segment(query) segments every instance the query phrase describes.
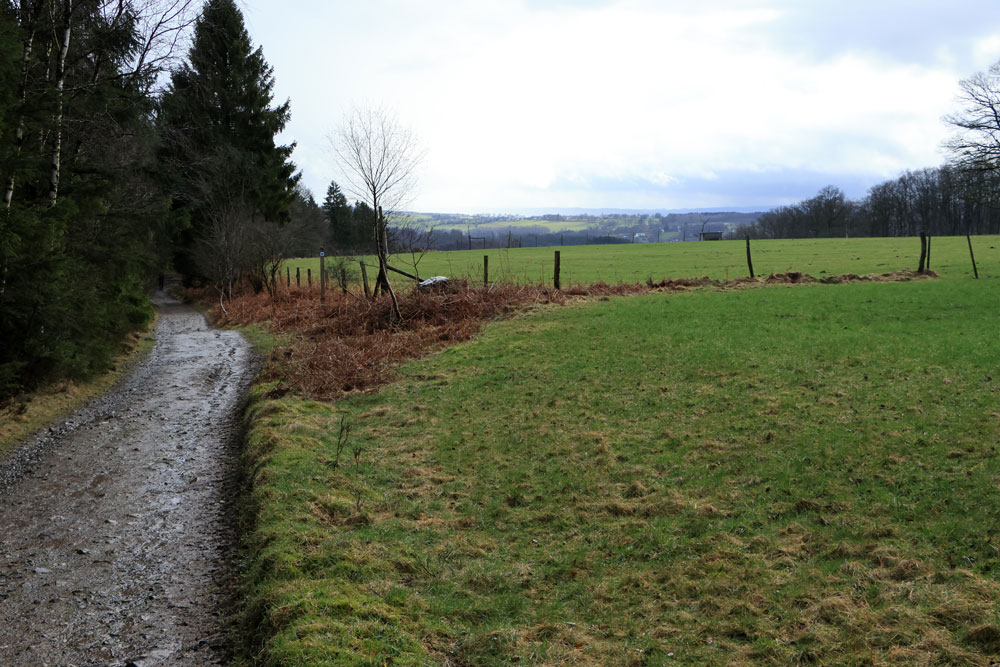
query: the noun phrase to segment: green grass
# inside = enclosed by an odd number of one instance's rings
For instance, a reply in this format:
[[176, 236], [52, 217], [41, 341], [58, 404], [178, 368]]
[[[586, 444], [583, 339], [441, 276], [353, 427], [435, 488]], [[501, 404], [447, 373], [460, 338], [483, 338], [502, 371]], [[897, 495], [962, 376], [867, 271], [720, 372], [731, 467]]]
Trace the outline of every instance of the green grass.
[[[689, 664], [817, 662], [821, 664], [990, 664], [1000, 656], [1000, 511], [996, 502], [1000, 471], [1000, 359], [997, 279], [967, 280], [947, 240], [934, 241], [944, 279], [911, 283], [824, 285], [647, 295], [544, 309], [488, 327], [478, 339], [403, 367], [401, 380], [384, 391], [331, 404], [268, 395], [269, 385], [256, 388], [245, 466], [252, 483], [246, 623], [256, 640], [244, 657], [266, 664]], [[800, 271], [805, 257], [833, 272], [852, 271], [857, 254], [815, 243], [773, 243], [771, 247]], [[891, 242], [852, 242], [876, 263], [895, 257]], [[682, 245], [692, 267], [726, 245]], [[354, 428], [337, 464], [337, 424], [344, 415]], [[983, 249], [980, 257], [996, 277], [996, 253]]]
[[[418, 264], [421, 277], [441, 275], [482, 279], [483, 255], [489, 255], [490, 280], [501, 280], [552, 283], [555, 249], [561, 252], [561, 278], [563, 284], [603, 281], [611, 283], [707, 276], [717, 280], [747, 276], [745, 242], [739, 241], [704, 242], [586, 246], [434, 252], [426, 253]], [[755, 274], [783, 273], [789, 270], [806, 272], [818, 277], [830, 274], [855, 273], [881, 273], [918, 268], [919, 240], [914, 238], [862, 238], [856, 239], [765, 240], [751, 242]], [[972, 269], [965, 237], [937, 237], [932, 240], [931, 269], [949, 277], [971, 277]], [[973, 239], [980, 275], [1000, 276], [1000, 236], [980, 236]], [[319, 259], [289, 260], [293, 283], [296, 267], [301, 268], [303, 285], [306, 280], [306, 268], [312, 268], [315, 281], [319, 268]], [[393, 263], [408, 270], [412, 267], [411, 256], [402, 254], [394, 257]]]

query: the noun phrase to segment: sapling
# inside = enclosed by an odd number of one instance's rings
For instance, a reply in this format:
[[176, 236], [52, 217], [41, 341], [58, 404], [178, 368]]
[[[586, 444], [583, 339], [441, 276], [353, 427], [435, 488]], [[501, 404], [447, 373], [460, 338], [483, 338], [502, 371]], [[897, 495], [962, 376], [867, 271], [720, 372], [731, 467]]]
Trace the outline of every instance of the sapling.
[[363, 497], [363, 489], [359, 487], [354, 490], [355, 506], [355, 511], [357, 515], [361, 513]]
[[349, 439], [351, 428], [351, 424], [347, 422], [347, 416], [342, 414], [341, 418], [338, 435], [336, 454], [334, 465], [334, 468], [338, 468], [341, 455]]
[[354, 457], [355, 463], [355, 470], [359, 468], [360, 457], [363, 450], [363, 446], [359, 443], [352, 447], [352, 452]]

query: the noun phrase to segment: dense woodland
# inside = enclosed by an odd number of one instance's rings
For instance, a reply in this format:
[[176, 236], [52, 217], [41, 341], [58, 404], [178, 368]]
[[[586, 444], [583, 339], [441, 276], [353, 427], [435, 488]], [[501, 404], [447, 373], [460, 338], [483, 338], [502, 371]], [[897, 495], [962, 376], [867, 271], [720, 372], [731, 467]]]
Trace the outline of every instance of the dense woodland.
[[155, 7], [124, 8], [111, 3], [5, 1], [0, 17], [0, 82], [0, 156], [4, 181], [4, 200], [0, 220], [0, 398], [49, 378], [85, 376], [105, 368], [123, 336], [145, 323], [152, 316], [146, 293], [150, 276], [167, 263], [171, 225], [168, 215], [169, 199], [159, 184], [153, 88], [170, 43], [187, 20], [182, 10], [175, 17], [154, 15]]
[[[290, 147], [275, 146], [274, 137], [288, 119], [288, 104], [271, 105], [272, 74], [259, 49], [254, 50], [234, 0], [210, 0], [204, 7], [191, 0], [5, 0], [0, 7], [0, 156], [4, 196], [0, 219], [0, 399], [53, 379], [86, 377], [107, 368], [125, 336], [148, 322], [153, 313], [147, 295], [158, 274], [176, 267], [189, 281], [210, 281], [224, 288], [244, 279], [264, 289], [272, 259], [325, 241], [326, 221], [311, 195], [298, 188]], [[190, 38], [191, 47], [184, 60], [176, 45]]]
[[923, 232], [933, 235], [1000, 234], [1000, 208], [997, 199], [998, 188], [995, 182], [980, 175], [965, 174], [953, 165], [938, 168], [906, 172], [896, 179], [872, 187], [867, 196], [859, 201], [849, 200], [839, 188], [831, 186], [822, 189], [816, 196], [794, 205], [777, 208], [763, 214], [750, 226], [730, 233], [730, 238], [808, 238], [831, 237], [891, 237], [916, 235]]
[[[159, 274], [177, 271], [188, 284], [215, 285], [223, 299], [240, 283], [257, 291], [274, 290], [283, 258], [313, 254], [321, 247], [341, 255], [462, 248], [679, 240], [743, 222], [736, 235], [769, 238], [986, 233], [1000, 233], [997, 191], [999, 124], [991, 110], [1000, 106], [1000, 65], [963, 82], [964, 106], [949, 120], [958, 131], [951, 145], [952, 163], [941, 168], [908, 173], [872, 189], [863, 201], [849, 201], [833, 186], [799, 204], [733, 220], [712, 219], [712, 214], [605, 216], [588, 231], [549, 232], [545, 227], [506, 229], [508, 219], [478, 220], [466, 228], [446, 231], [381, 210], [380, 195], [352, 203], [337, 183], [331, 183], [321, 204], [301, 186], [291, 155], [295, 145], [277, 145], [275, 138], [291, 117], [290, 103], [273, 101], [274, 74], [260, 49], [254, 48], [235, 0], [4, 0], [0, 0], [0, 174], [4, 198], [0, 210], [0, 400], [51, 380], [83, 378], [106, 369], [127, 335], [149, 323], [152, 313], [148, 295]], [[385, 239], [387, 220], [396, 221]]]

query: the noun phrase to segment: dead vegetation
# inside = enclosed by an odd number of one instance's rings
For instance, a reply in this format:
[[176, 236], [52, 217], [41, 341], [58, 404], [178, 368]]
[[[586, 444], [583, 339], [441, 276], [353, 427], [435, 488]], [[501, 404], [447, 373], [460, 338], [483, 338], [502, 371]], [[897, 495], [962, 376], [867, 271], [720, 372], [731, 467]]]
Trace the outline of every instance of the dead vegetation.
[[322, 303], [317, 288], [289, 288], [274, 295], [237, 289], [223, 311], [214, 289], [191, 290], [189, 296], [209, 309], [215, 322], [223, 326], [265, 325], [273, 333], [286, 334], [272, 351], [265, 380], [280, 380], [280, 391], [290, 391], [313, 398], [335, 400], [347, 394], [372, 390], [392, 380], [398, 362], [417, 358], [442, 347], [472, 338], [485, 323], [536, 305], [551, 304], [563, 305], [574, 298], [604, 298], [658, 292], [679, 292], [703, 288], [732, 289], [798, 284], [868, 282], [896, 282], [937, 277], [933, 272], [901, 271], [883, 274], [829, 276], [818, 279], [805, 273], [790, 272], [762, 277], [718, 281], [707, 277], [671, 279], [638, 283], [572, 285], [561, 291], [541, 285], [506, 283], [474, 288], [466, 281], [453, 281], [445, 288], [429, 292], [412, 290], [398, 294], [400, 318], [394, 317], [390, 300], [372, 300], [330, 289]]
[[[534, 304], [563, 303], [567, 297], [558, 291], [526, 285], [501, 285], [476, 290], [463, 283], [456, 283], [447, 289], [429, 293], [414, 291], [398, 294], [400, 319], [394, 317], [388, 299], [370, 300], [349, 294], [332, 291], [322, 304], [317, 290], [294, 288], [280, 293], [273, 299], [266, 294], [239, 293], [227, 304], [226, 313], [214, 307], [212, 313], [217, 323], [226, 326], [265, 324], [273, 333], [286, 334], [272, 351], [266, 379], [280, 379], [283, 388], [314, 398], [337, 399], [348, 393], [371, 390], [390, 380], [399, 361], [418, 357], [440, 347], [470, 339], [485, 322]], [[213, 297], [203, 290], [193, 296], [207, 304], [213, 303]]]
[[903, 282], [935, 278], [939, 275], [929, 269], [922, 273], [911, 270], [904, 270], [888, 273], [859, 275], [854, 273], [826, 276], [817, 278], [809, 274], [790, 270], [785, 273], [772, 274], [755, 278], [745, 277], [725, 281], [713, 280], [707, 277], [695, 278], [685, 278], [674, 280], [664, 280], [655, 284], [651, 279], [647, 281], [647, 286], [653, 289], [679, 290], [711, 286], [725, 288], [758, 287], [762, 286], [786, 284], [841, 284], [859, 282]]

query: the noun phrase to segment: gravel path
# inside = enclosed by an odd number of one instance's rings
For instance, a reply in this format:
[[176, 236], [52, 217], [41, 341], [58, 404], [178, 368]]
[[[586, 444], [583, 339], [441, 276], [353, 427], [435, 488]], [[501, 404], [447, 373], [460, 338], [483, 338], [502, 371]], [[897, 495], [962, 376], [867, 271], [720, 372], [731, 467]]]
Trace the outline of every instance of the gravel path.
[[201, 315], [158, 292], [153, 298], [160, 311], [155, 348], [123, 384], [27, 445], [0, 467], [0, 665], [207, 665], [223, 663], [229, 654], [223, 622], [231, 591], [229, 563], [234, 543], [231, 517], [239, 405], [254, 371], [253, 351], [237, 332], [210, 330]]

